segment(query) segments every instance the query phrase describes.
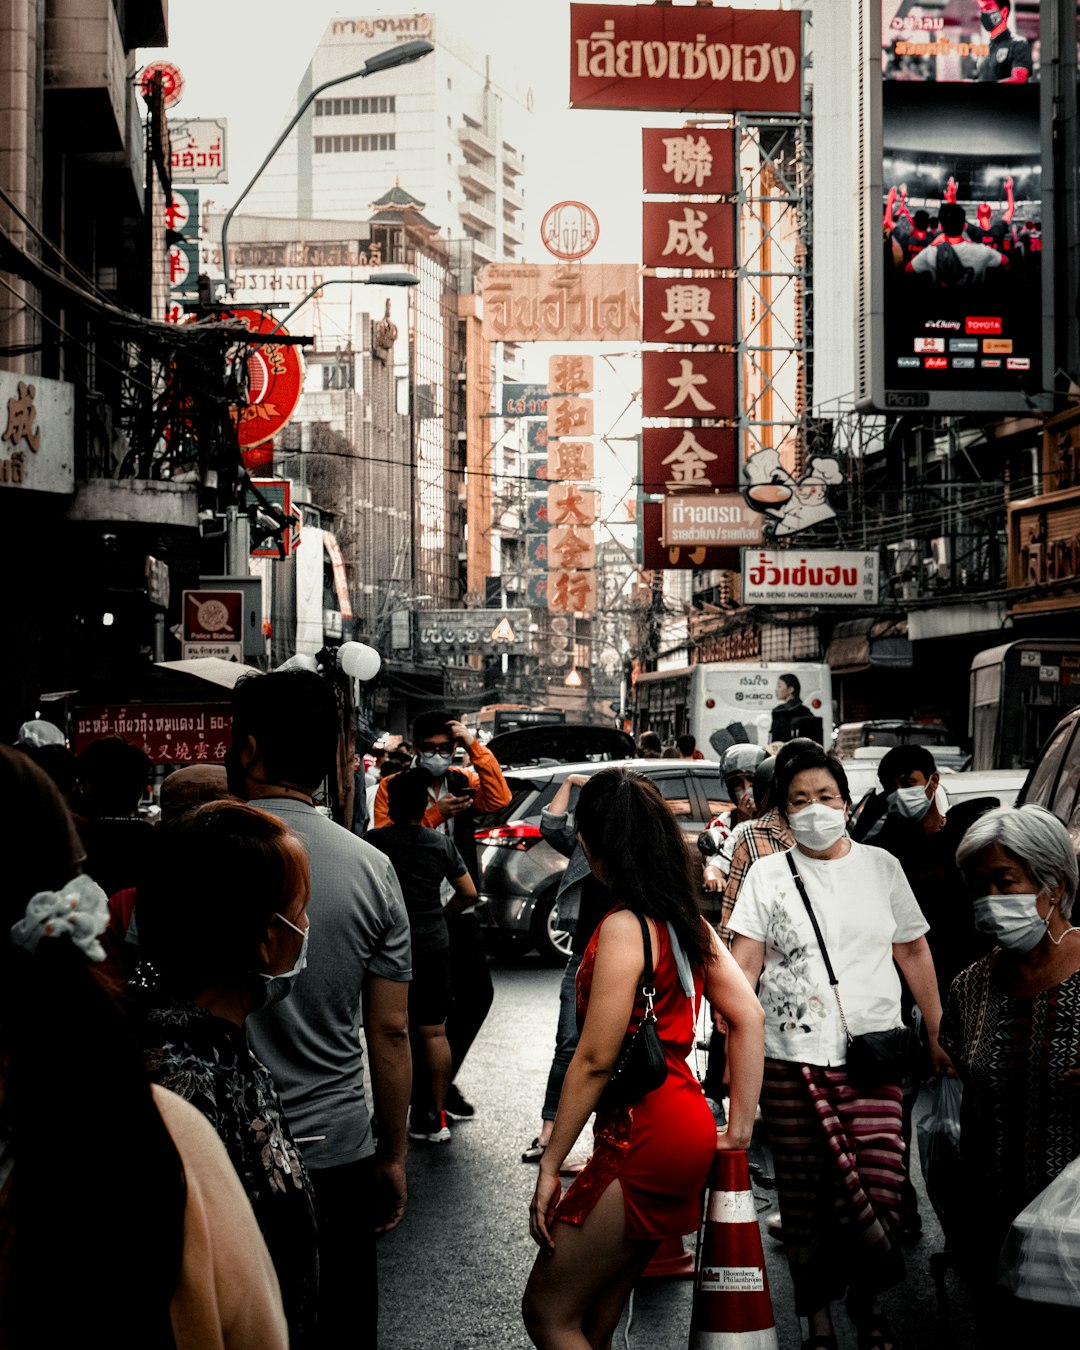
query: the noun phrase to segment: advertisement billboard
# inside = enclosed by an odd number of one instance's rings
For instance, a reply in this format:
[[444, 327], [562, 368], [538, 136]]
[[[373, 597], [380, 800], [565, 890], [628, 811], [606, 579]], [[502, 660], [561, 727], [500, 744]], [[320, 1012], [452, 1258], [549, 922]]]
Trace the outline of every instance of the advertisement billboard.
[[865, 228], [868, 239], [879, 239], [870, 259], [870, 349], [870, 385], [862, 390], [866, 403], [886, 411], [996, 412], [1025, 411], [1051, 382], [1053, 321], [1052, 162], [1049, 132], [1053, 77], [1050, 4], [1013, 5], [995, 0], [882, 0], [873, 7], [871, 41], [881, 78], [871, 78], [871, 146]]
[[771, 550], [747, 548], [742, 552], [742, 604], [801, 605], [876, 604], [879, 593], [879, 555], [869, 551], [819, 551]]

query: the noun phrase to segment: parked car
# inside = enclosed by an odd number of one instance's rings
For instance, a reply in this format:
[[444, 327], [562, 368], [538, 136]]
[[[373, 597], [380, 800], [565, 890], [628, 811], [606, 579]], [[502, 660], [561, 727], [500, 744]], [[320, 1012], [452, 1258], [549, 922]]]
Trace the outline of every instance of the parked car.
[[1049, 808], [1067, 828], [1080, 853], [1080, 802], [1077, 797], [1080, 786], [1080, 740], [1077, 733], [1080, 728], [1080, 706], [1061, 719], [1038, 755], [1021, 790], [1017, 805], [1036, 804]]
[[541, 765], [619, 760], [634, 758], [637, 752], [633, 739], [627, 732], [608, 726], [563, 723], [522, 726], [493, 736], [486, 745], [503, 768]]
[[[570, 935], [559, 928], [556, 895], [559, 878], [568, 860], [544, 842], [539, 829], [541, 812], [550, 803], [564, 778], [573, 773], [590, 775], [612, 765], [613, 761], [588, 761], [514, 770], [505, 774], [513, 798], [505, 808], [478, 819], [476, 834], [480, 875], [478, 915], [483, 925], [509, 938], [520, 952], [535, 947], [546, 960], [562, 962], [570, 953]], [[695, 840], [712, 815], [731, 808], [715, 761], [636, 759], [615, 761], [653, 780], [682, 826], [696, 869], [702, 866]], [[702, 890], [703, 911], [708, 915], [706, 893]], [[571, 795], [571, 810], [576, 802], [577, 788]]]

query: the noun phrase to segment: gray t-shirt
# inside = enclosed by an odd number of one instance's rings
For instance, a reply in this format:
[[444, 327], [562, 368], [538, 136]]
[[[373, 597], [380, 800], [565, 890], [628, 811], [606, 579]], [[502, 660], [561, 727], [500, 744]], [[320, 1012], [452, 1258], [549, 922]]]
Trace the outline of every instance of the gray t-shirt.
[[411, 949], [408, 917], [394, 869], [384, 855], [307, 804], [287, 798], [260, 798], [250, 804], [280, 817], [304, 842], [311, 862], [309, 962], [286, 999], [255, 1014], [246, 1021], [252, 1049], [274, 1076], [293, 1135], [309, 1168], [327, 1168], [357, 1161], [374, 1153], [359, 1037], [362, 989], [368, 974], [404, 983], [411, 979]]

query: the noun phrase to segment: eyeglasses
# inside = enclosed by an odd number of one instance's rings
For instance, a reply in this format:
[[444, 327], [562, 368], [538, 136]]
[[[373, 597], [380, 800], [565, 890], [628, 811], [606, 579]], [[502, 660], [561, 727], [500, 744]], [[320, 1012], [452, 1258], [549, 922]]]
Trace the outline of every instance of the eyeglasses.
[[823, 804], [834, 809], [840, 809], [844, 804], [844, 798], [838, 794], [821, 794], [816, 797], [799, 796], [788, 800], [788, 812], [795, 812], [813, 804]]
[[439, 742], [426, 741], [418, 744], [418, 750], [422, 753], [431, 753], [435, 754], [447, 751], [451, 749], [453, 745], [453, 741], [447, 740]]

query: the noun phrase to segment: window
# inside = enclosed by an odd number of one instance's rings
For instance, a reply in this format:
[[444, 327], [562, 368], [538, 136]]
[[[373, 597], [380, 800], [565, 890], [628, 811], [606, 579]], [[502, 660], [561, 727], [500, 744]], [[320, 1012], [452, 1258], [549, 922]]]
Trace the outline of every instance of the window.
[[1049, 807], [1054, 783], [1075, 726], [1076, 722], [1066, 722], [1056, 733], [1035, 770], [1025, 795], [1025, 802], [1032, 803]]
[[396, 96], [392, 96], [322, 99], [316, 100], [315, 113], [316, 117], [333, 116], [354, 116], [384, 114], [394, 114], [396, 110]]
[[691, 813], [691, 807], [688, 784], [686, 778], [681, 776], [658, 778], [654, 780], [668, 806], [676, 817], [689, 817]]
[[335, 136], [318, 136], [314, 138], [314, 149], [316, 154], [331, 153], [364, 153], [396, 149], [396, 133], [373, 133], [371, 134]]

